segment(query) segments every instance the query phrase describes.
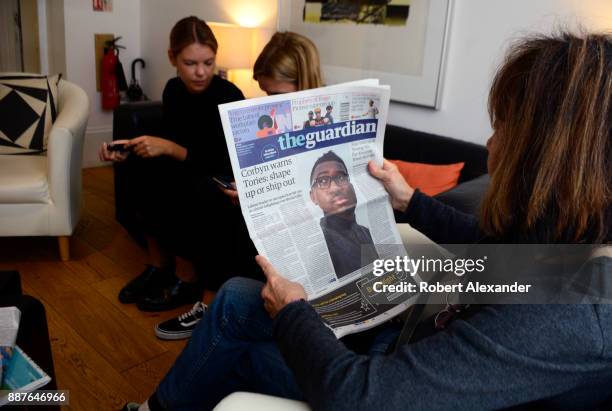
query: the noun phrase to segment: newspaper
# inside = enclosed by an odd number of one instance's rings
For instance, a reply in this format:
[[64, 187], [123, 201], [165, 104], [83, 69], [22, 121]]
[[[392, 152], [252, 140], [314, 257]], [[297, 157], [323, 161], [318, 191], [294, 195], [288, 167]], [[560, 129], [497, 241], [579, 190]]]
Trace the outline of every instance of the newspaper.
[[42, 387], [52, 380], [28, 355], [23, 352], [19, 346], [15, 345], [11, 350], [11, 355], [7, 364], [2, 366], [6, 369], [0, 390], [0, 406], [6, 405], [9, 401], [11, 393], [19, 392], [21, 393], [28, 392], [32, 392]]
[[12, 352], [12, 348], [15, 344], [17, 337], [21, 315], [21, 311], [16, 307], [13, 306], [9, 307], [0, 307], [0, 385], [4, 378], [4, 370]]
[[14, 307], [0, 307], [0, 346], [5, 347], [11, 347], [15, 345], [20, 321], [21, 313], [19, 309], [13, 306]]
[[0, 307], [0, 406], [4, 405], [8, 403], [8, 394], [15, 391], [26, 392], [33, 391], [45, 385], [50, 381], [50, 377], [34, 363], [32, 359], [23, 352], [19, 347], [15, 345], [19, 328], [21, 316], [21, 311], [16, 307]]
[[[374, 282], [391, 283], [408, 280], [393, 272], [373, 274], [374, 261], [406, 256], [397, 228], [387, 193], [382, 184], [368, 173], [367, 164], [371, 159], [382, 165], [383, 142], [390, 94], [389, 86], [380, 86], [377, 80], [365, 80], [327, 87], [224, 104], [219, 107], [243, 215], [251, 237], [259, 253], [269, 259], [283, 276], [304, 286], [309, 302], [338, 337], [372, 327], [402, 312], [417, 299], [415, 294], [405, 293], [380, 294], [375, 291]], [[407, 279], [418, 281], [418, 276]]]

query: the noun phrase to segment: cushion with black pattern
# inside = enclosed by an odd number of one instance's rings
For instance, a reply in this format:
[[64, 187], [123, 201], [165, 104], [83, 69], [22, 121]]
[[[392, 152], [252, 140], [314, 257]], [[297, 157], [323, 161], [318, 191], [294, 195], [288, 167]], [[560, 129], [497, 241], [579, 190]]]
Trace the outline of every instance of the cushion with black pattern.
[[62, 75], [49, 76], [13, 73], [0, 74], [0, 154], [32, 154], [43, 153], [47, 148], [47, 140], [51, 127], [57, 116], [58, 102], [58, 84]]

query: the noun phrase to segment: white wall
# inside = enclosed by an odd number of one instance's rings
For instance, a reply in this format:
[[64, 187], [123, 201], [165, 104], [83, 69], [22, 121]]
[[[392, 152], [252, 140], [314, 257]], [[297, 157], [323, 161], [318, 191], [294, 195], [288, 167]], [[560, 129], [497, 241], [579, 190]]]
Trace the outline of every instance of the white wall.
[[37, 9], [38, 9], [37, 0], [20, 0], [20, 12], [22, 32], [22, 36], [23, 68], [25, 72], [29, 72], [40, 73], [41, 71], [39, 40], [39, 21]]
[[46, 71], [41, 72], [53, 75], [59, 73], [66, 74], [66, 46], [65, 35], [64, 12], [64, 0], [44, 0], [39, 2], [39, 13], [42, 13], [43, 9], [46, 16], [45, 21], [40, 27], [46, 26], [44, 35], [45, 39], [40, 44], [45, 44], [47, 51], [46, 56], [40, 59], [44, 62], [46, 57]]
[[277, 0], [177, 0], [173, 1], [163, 0], [143, 0], [141, 4], [141, 24], [142, 56], [145, 60], [147, 65], [141, 74], [143, 90], [152, 100], [161, 99], [163, 88], [168, 79], [175, 76], [175, 71], [168, 61], [167, 50], [169, 43], [169, 33], [174, 24], [183, 17], [194, 15], [207, 21], [240, 24], [255, 24], [269, 34], [263, 44], [275, 30], [276, 22]]
[[[439, 111], [392, 102], [389, 117], [389, 123], [484, 144], [491, 131], [486, 110], [486, 99], [492, 77], [508, 46], [513, 39], [530, 32], [549, 32], [553, 27], [564, 24], [574, 26], [579, 22], [587, 28], [600, 29], [612, 27], [612, 0], [455, 0], [442, 104]], [[208, 21], [242, 23], [244, 18], [254, 18], [257, 25], [263, 29], [264, 37], [269, 37], [276, 27], [277, 0], [115, 0], [113, 13], [92, 12], [91, 0], [64, 0], [66, 48], [66, 76], [87, 91], [92, 103], [84, 156], [86, 166], [97, 164], [96, 153], [99, 142], [110, 139], [112, 131], [112, 114], [101, 110], [99, 93], [95, 91], [94, 50], [94, 33], [112, 33], [123, 36], [122, 43], [128, 47], [121, 57], [129, 81], [129, 65], [134, 58], [143, 57], [147, 64], [146, 70], [137, 73], [146, 94], [153, 99], [160, 99], [165, 82], [175, 74], [167, 59], [168, 35], [175, 22], [188, 15], [195, 15]]]
[[102, 111], [100, 93], [96, 91], [96, 86], [94, 34], [99, 33], [111, 33], [117, 36], [122, 36], [120, 43], [128, 48], [121, 51], [120, 58], [123, 65], [128, 83], [130, 78], [129, 68], [133, 59], [140, 57], [141, 46], [140, 31], [140, 0], [113, 0], [113, 12], [93, 12], [91, 0], [64, 0], [64, 10], [66, 66], [66, 78], [82, 87], [89, 96], [91, 109], [88, 124], [84, 152], [84, 167], [98, 165], [97, 150], [102, 141], [111, 140], [112, 132], [112, 111]]
[[521, 35], [532, 32], [550, 32], [553, 27], [582, 25], [586, 28], [612, 31], [612, 0], [455, 0], [454, 13], [452, 21], [449, 50], [441, 110], [437, 111], [398, 103], [392, 103], [388, 122], [405, 127], [483, 144], [490, 135], [491, 130], [486, 109], [487, 95], [493, 75], [509, 44]]

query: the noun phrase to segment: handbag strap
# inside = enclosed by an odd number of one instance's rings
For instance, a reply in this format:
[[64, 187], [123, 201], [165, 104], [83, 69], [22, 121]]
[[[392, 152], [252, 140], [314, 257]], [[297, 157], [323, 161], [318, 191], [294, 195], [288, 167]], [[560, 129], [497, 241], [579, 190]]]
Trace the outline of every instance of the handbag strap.
[[405, 321], [399, 336], [398, 337], [393, 351], [397, 351], [399, 347], [409, 342], [413, 335], [418, 324], [425, 307], [425, 303], [417, 303], [412, 306], [409, 313], [407, 313]]

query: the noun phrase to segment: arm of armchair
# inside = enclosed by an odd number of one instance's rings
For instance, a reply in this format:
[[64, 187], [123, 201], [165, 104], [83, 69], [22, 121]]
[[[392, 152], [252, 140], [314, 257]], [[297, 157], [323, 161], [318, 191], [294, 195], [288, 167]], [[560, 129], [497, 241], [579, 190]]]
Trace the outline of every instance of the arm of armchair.
[[81, 88], [74, 84], [63, 80], [59, 86], [59, 99], [58, 115], [49, 135], [47, 151], [49, 192], [55, 209], [49, 222], [53, 231], [61, 235], [70, 235], [76, 225], [80, 214], [82, 185], [81, 177], [83, 141], [89, 112], [89, 103], [87, 95]]
[[214, 411], [239, 411], [247, 409], [253, 411], [310, 411], [311, 409], [306, 403], [288, 399], [261, 394], [245, 392], [235, 392], [222, 400], [214, 409]]

